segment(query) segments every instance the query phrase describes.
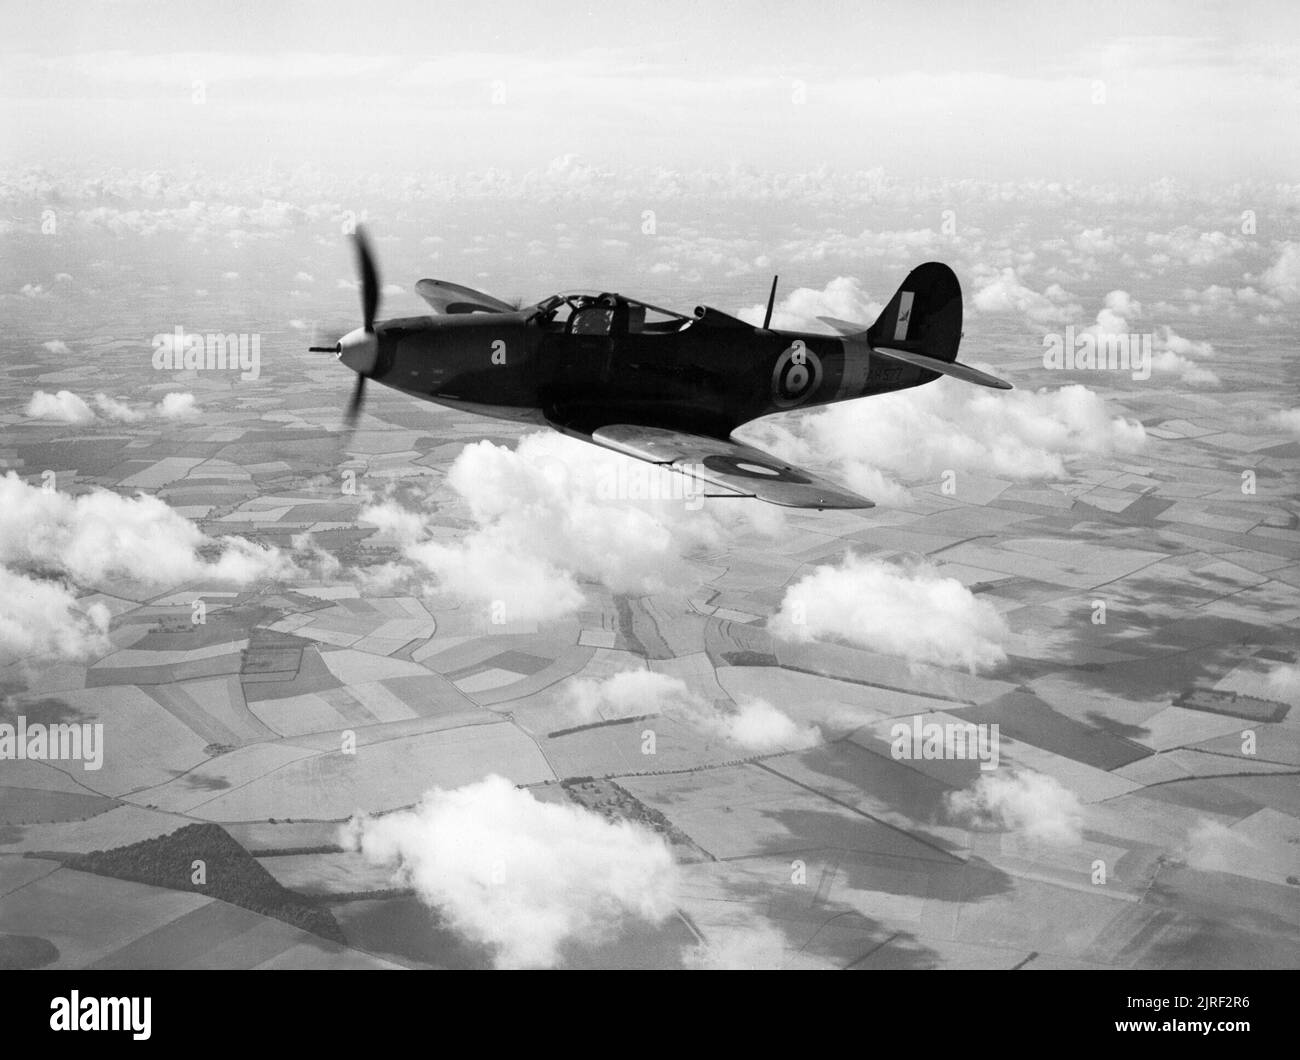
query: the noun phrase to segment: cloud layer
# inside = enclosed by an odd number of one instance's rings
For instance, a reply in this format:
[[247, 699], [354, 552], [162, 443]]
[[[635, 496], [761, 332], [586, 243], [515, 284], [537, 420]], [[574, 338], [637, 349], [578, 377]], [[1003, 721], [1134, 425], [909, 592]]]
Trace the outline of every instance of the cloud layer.
[[[157, 404], [140, 409], [103, 393], [97, 393], [94, 397], [95, 406], [103, 417], [109, 421], [123, 423], [138, 423], [152, 417], [168, 420], [184, 419], [197, 414], [198, 410], [192, 393], [174, 393], [166, 394]], [[29, 418], [76, 424], [92, 423], [97, 419], [96, 413], [84, 399], [65, 389], [52, 394], [37, 389], [24, 410]]]
[[33, 486], [11, 471], [0, 477], [0, 570], [5, 574], [7, 591], [0, 595], [0, 652], [11, 652], [27, 658], [83, 657], [102, 645], [108, 617], [100, 607], [83, 613], [72, 594], [70, 584], [92, 585], [106, 578], [125, 577], [162, 585], [203, 578], [239, 583], [292, 577], [300, 572], [292, 555], [236, 537], [211, 538], [161, 500], [141, 494], [131, 499], [102, 489], [78, 496]]
[[507, 620], [544, 621], [575, 612], [585, 600], [579, 579], [592, 580], [615, 592], [651, 593], [690, 578], [683, 558], [695, 547], [721, 545], [734, 533], [780, 526], [780, 515], [744, 501], [712, 509], [696, 494], [682, 495], [691, 485], [682, 477], [553, 433], [525, 435], [515, 451], [484, 441], [466, 446], [450, 467], [446, 481], [468, 509], [474, 528], [451, 540], [427, 497], [414, 509], [390, 497], [366, 508], [360, 516], [396, 538], [411, 571], [432, 574], [439, 589], [482, 606], [485, 614], [497, 607]]
[[900, 482], [937, 481], [944, 471], [967, 472], [1015, 480], [1065, 479], [1068, 459], [1081, 455], [1106, 455], [1136, 451], [1145, 444], [1145, 431], [1139, 423], [1110, 415], [1101, 397], [1081, 384], [1052, 390], [996, 392], [942, 379], [925, 387], [831, 406], [802, 416], [767, 420], [741, 428], [745, 438], [800, 466], [832, 468], [849, 486], [884, 504], [905, 504], [910, 496]]
[[1144, 323], [1147, 315], [1140, 303], [1123, 290], [1113, 290], [1105, 296], [1103, 308], [1098, 312], [1095, 323], [1084, 331], [1099, 337], [1150, 334], [1152, 372], [1178, 376], [1181, 382], [1194, 386], [1219, 384], [1218, 375], [1198, 362], [1215, 354], [1211, 343], [1184, 338], [1167, 325], [1153, 328]]

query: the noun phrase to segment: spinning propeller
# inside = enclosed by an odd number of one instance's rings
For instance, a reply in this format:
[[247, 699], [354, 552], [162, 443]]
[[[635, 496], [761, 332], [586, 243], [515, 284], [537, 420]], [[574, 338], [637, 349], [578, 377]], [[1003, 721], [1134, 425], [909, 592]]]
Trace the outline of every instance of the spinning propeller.
[[350, 428], [355, 426], [363, 403], [366, 379], [372, 374], [377, 361], [379, 346], [374, 324], [380, 298], [380, 281], [368, 240], [361, 228], [353, 236], [361, 282], [363, 325], [346, 334], [332, 347], [311, 346], [310, 352], [334, 353], [345, 365], [357, 373], [357, 380], [345, 412], [345, 423]]

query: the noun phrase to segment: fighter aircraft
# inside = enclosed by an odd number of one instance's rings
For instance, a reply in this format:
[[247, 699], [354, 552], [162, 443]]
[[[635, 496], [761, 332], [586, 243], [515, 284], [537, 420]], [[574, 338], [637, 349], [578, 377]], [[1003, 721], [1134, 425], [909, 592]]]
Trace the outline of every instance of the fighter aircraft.
[[873, 325], [823, 318], [840, 336], [771, 329], [775, 277], [761, 328], [704, 305], [689, 316], [614, 293], [567, 292], [521, 308], [455, 283], [422, 278], [415, 288], [435, 314], [376, 322], [381, 282], [367, 238], [358, 230], [354, 241], [361, 280], [363, 324], [330, 346], [311, 346], [312, 352], [331, 352], [358, 376], [345, 419], [355, 426], [368, 379], [426, 401], [486, 416], [549, 426], [563, 433], [691, 477], [705, 484], [708, 497], [752, 497], [788, 507], [831, 509], [870, 508], [874, 502], [731, 438], [739, 426], [764, 415], [865, 397], [926, 384], [944, 375], [991, 388], [1011, 389], [1010, 384], [954, 360], [963, 331], [960, 283], [948, 265], [931, 261], [914, 268]]

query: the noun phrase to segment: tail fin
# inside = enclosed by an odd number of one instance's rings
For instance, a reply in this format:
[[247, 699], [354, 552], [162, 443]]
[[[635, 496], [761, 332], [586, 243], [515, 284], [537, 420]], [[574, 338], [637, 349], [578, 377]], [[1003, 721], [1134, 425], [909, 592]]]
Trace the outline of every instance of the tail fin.
[[962, 300], [960, 284], [952, 269], [940, 262], [928, 262], [913, 269], [866, 335], [871, 347], [884, 347], [914, 353], [948, 363], [955, 361], [962, 333]]
[[873, 356], [904, 363], [933, 373], [996, 389], [1012, 389], [1011, 384], [955, 360], [962, 334], [962, 303], [960, 285], [953, 271], [943, 263], [931, 262], [914, 268], [872, 327], [863, 330], [862, 325], [827, 317], [818, 318], [850, 339], [868, 341]]

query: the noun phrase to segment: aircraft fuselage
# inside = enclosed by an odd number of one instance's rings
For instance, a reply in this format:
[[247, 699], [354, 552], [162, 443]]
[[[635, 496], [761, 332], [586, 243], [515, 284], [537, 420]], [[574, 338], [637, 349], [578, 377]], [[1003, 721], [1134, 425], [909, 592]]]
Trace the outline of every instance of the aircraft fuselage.
[[581, 431], [603, 423], [627, 421], [726, 438], [737, 426], [758, 416], [907, 388], [938, 378], [934, 372], [874, 356], [865, 339], [763, 329], [707, 308], [678, 330], [587, 334], [540, 322], [532, 308], [514, 313], [472, 313], [394, 319], [375, 326], [379, 352], [369, 378], [417, 398], [498, 418], [571, 426]]

